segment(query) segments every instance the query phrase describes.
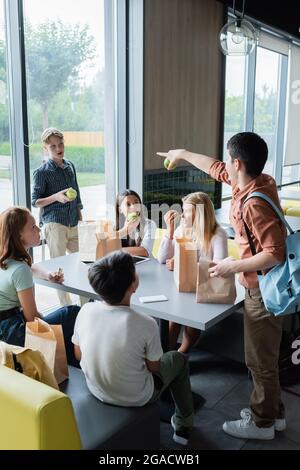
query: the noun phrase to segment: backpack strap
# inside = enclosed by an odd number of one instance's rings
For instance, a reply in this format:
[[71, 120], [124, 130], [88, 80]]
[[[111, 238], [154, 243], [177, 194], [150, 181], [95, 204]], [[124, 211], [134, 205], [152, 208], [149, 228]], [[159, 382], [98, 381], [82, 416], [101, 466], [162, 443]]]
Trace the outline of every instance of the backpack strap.
[[[244, 220], [243, 218], [243, 221], [246, 234], [248, 239], [248, 243], [249, 243], [252, 255], [254, 256], [257, 254], [254, 243], [252, 239], [252, 236], [249, 228]], [[261, 270], [257, 271], [257, 275], [261, 276], [262, 274]]]
[[[285, 219], [281, 212], [272, 200], [271, 198], [260, 192], [256, 191], [252, 193], [244, 200], [243, 207], [246, 202], [252, 198], [253, 198], [257, 197], [266, 201], [273, 209], [276, 214], [283, 224], [284, 224], [291, 234], [294, 233], [294, 232], [288, 223]], [[247, 236], [251, 251], [253, 256], [257, 254], [250, 230], [245, 221], [243, 218], [243, 213], [242, 215], [242, 219], [244, 224], [245, 230]], [[261, 271], [257, 271], [258, 276], [259, 275], [263, 275]]]
[[290, 233], [290, 234], [294, 233], [293, 229], [292, 229], [279, 209], [272, 200], [271, 198], [260, 192], [256, 191], [252, 193], [244, 200], [243, 206], [248, 200], [252, 198], [257, 197], [266, 201], [271, 206], [278, 217], [281, 221], [286, 227]]

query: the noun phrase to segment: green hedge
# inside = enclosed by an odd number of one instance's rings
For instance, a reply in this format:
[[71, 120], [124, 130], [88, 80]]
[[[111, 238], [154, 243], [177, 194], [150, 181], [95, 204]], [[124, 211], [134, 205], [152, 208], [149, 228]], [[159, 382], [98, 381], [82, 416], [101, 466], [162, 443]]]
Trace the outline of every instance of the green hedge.
[[0, 143], [0, 156], [3, 155], [10, 155], [11, 153], [11, 148], [9, 142], [2, 142], [4, 143]]
[[[65, 157], [73, 162], [76, 168], [77, 172], [94, 172], [105, 173], [105, 166], [104, 147], [92, 147], [66, 146], [65, 151]], [[35, 169], [41, 164], [43, 157], [42, 149], [40, 144], [32, 144], [29, 149], [31, 169]], [[10, 147], [9, 143], [2, 143], [0, 146], [0, 155], [10, 155]]]

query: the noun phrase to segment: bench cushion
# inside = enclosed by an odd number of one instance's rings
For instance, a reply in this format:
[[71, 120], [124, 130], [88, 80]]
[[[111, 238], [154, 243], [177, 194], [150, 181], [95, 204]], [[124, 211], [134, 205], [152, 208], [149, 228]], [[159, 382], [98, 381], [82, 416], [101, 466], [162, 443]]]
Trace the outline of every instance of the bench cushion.
[[120, 407], [106, 404], [101, 402], [91, 394], [87, 387], [84, 374], [81, 370], [73, 367], [69, 367], [69, 379], [62, 384], [60, 389], [69, 396], [72, 402], [82, 443], [84, 449], [159, 449], [160, 432], [159, 409], [158, 404], [147, 405], [143, 407]]

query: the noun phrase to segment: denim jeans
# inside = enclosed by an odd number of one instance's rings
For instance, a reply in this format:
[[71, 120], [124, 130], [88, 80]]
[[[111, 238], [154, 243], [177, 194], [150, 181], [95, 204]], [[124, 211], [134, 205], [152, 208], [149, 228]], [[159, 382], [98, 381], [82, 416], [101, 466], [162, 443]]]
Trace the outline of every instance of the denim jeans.
[[[42, 319], [50, 324], [61, 324], [62, 326], [68, 364], [79, 368], [79, 363], [76, 359], [74, 353], [74, 346], [71, 340], [77, 315], [80, 309], [80, 307], [72, 305], [72, 306], [63, 307], [49, 314]], [[25, 338], [26, 321], [21, 311], [13, 315], [7, 319], [0, 321], [0, 340], [10, 344], [13, 344], [19, 346], [24, 346]]]

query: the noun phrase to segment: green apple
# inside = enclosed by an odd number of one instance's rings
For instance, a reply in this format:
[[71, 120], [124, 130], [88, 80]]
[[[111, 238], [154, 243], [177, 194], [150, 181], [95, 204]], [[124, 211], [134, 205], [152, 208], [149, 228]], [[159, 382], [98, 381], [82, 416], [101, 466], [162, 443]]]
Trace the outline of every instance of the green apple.
[[137, 212], [132, 212], [127, 215], [127, 220], [128, 222], [132, 222], [138, 218], [139, 218], [140, 214]]
[[[164, 161], [164, 166], [167, 170], [169, 169], [170, 161], [167, 157]], [[175, 166], [171, 169], [173, 169], [177, 166]]]
[[66, 192], [65, 194], [67, 198], [71, 201], [74, 201], [72, 200], [76, 199], [77, 195], [77, 191], [74, 189], [73, 188], [69, 188]]

